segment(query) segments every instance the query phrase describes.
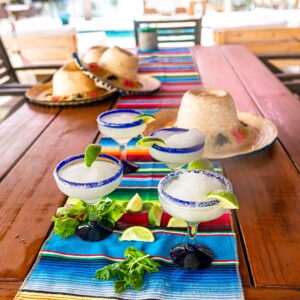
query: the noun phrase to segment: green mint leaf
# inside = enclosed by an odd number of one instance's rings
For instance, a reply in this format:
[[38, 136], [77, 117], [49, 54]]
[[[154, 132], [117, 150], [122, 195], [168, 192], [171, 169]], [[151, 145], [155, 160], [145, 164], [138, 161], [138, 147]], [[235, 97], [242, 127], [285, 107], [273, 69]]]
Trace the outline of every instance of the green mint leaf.
[[116, 293], [121, 293], [125, 291], [127, 286], [127, 285], [126, 281], [122, 280], [119, 280], [114, 283], [114, 288]]
[[139, 250], [132, 246], [131, 246], [127, 248], [126, 249], [124, 255], [126, 257], [138, 258], [141, 257], [148, 255], [142, 251]]
[[102, 200], [97, 203], [94, 207], [96, 211], [97, 215], [97, 218], [100, 220], [105, 216], [109, 214], [109, 212], [113, 211], [115, 209], [116, 203], [117, 202], [110, 200], [112, 199], [105, 199], [107, 200]]
[[118, 272], [118, 268], [119, 268], [121, 263], [117, 262], [119, 263], [114, 263], [106, 266], [103, 268], [96, 271], [95, 277], [100, 280], [109, 280], [117, 276]]
[[91, 167], [93, 163], [99, 155], [101, 151], [101, 146], [97, 144], [89, 144], [85, 150], [84, 160], [87, 167]]
[[109, 212], [108, 214], [108, 218], [114, 221], [115, 222], [116, 222], [125, 214], [126, 210], [127, 209], [120, 204], [116, 203], [114, 209]]
[[143, 204], [142, 211], [149, 211], [153, 205], [154, 204], [150, 201], [144, 201]]
[[128, 284], [129, 285], [136, 289], [136, 290], [140, 290], [142, 286], [144, 279], [143, 281], [143, 277], [140, 277], [137, 273], [137, 275], [134, 276], [136, 277], [132, 277], [127, 281], [126, 281]]
[[75, 234], [77, 228], [79, 224], [78, 220], [71, 218], [67, 216], [65, 216], [60, 218], [54, 217], [53, 216], [52, 221], [55, 223], [54, 228], [54, 232], [63, 238], [66, 238], [74, 234]]

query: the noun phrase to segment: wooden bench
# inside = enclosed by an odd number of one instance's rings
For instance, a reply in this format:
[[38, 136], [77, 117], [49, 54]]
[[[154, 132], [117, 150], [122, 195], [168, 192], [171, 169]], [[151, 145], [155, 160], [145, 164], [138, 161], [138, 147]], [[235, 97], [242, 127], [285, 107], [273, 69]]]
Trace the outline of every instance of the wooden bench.
[[300, 28], [266, 28], [262, 29], [214, 29], [214, 41], [217, 45], [232, 44], [242, 44], [254, 53], [259, 54], [300, 53]]

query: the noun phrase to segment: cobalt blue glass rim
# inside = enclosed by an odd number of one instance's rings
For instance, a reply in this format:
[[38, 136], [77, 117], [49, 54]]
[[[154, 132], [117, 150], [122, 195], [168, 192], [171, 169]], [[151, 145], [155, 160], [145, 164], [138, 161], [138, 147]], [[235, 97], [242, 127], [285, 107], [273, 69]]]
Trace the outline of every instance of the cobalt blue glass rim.
[[115, 128], [124, 129], [141, 125], [143, 122], [142, 120], [134, 121], [134, 122], [118, 124], [119, 123], [112, 123], [104, 121], [103, 122], [103, 117], [105, 117], [105, 116], [117, 113], [132, 113], [138, 115], [142, 114], [142, 112], [138, 110], [130, 109], [114, 109], [102, 113], [97, 117], [97, 121], [100, 125], [111, 128]]
[[92, 188], [97, 188], [111, 183], [118, 179], [123, 173], [123, 165], [121, 161], [114, 157], [110, 155], [104, 154], [99, 154], [98, 158], [99, 157], [104, 158], [110, 160], [118, 165], [120, 168], [117, 173], [113, 175], [113, 176], [101, 181], [96, 182], [82, 183], [74, 182], [63, 179], [59, 174], [59, 171], [65, 166], [70, 163], [79, 159], [83, 159], [84, 158], [84, 154], [79, 154], [67, 158], [62, 161], [58, 163], [54, 171], [54, 176], [61, 182], [72, 187], [87, 188], [87, 189]]
[[215, 179], [222, 183], [226, 188], [227, 192], [232, 192], [232, 186], [229, 180], [220, 173], [215, 172], [206, 170], [181, 170], [168, 174], [165, 178], [161, 179], [158, 185], [158, 191], [161, 196], [169, 201], [182, 206], [189, 207], [210, 207], [218, 204], [220, 202], [217, 200], [212, 200], [200, 202], [190, 201], [179, 199], [176, 198], [168, 194], [165, 190], [166, 185], [172, 180], [179, 176], [180, 175], [186, 173], [192, 173], [203, 174], [207, 176]]
[[[183, 154], [192, 153], [200, 150], [203, 148], [204, 148], [205, 141], [202, 141], [204, 142], [191, 147], [181, 148], [174, 148], [162, 146], [155, 144], [152, 145], [152, 149], [153, 148], [159, 151], [168, 153], [179, 154]], [[172, 127], [168, 128], [165, 128], [157, 130], [153, 132], [152, 132], [150, 136], [155, 136], [156, 133], [163, 131], [183, 132], [187, 132], [189, 129], [182, 128], [176, 127]]]

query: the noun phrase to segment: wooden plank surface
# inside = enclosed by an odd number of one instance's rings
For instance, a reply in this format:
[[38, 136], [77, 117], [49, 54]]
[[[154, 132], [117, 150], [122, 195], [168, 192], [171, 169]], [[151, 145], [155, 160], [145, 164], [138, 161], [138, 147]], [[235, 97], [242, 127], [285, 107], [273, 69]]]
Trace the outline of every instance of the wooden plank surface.
[[23, 282], [21, 281], [9, 281], [1, 282], [0, 280], [0, 299], [3, 300], [13, 300], [16, 294], [21, 286]]
[[299, 269], [300, 265], [299, 253], [300, 249], [300, 224], [299, 220], [300, 208], [300, 182], [298, 173], [282, 148], [279, 143], [275, 143], [271, 148], [259, 154], [254, 154], [240, 158], [236, 158], [224, 161], [223, 165], [230, 180], [234, 186], [234, 190], [240, 202], [240, 208], [237, 213], [246, 247], [255, 286], [300, 287]]
[[3, 180], [0, 185], [0, 247], [1, 251], [0, 262], [0, 280], [23, 280], [31, 267], [43, 242], [52, 225], [50, 219], [58, 207], [62, 205], [65, 197], [57, 188], [52, 173], [57, 163], [64, 158], [71, 155], [83, 152], [87, 144], [91, 143], [96, 137], [98, 133], [96, 118], [99, 113], [110, 108], [112, 102], [107, 102], [100, 106], [63, 110], [55, 119], [7, 176]]
[[[238, 213], [238, 218], [251, 267], [251, 273], [256, 286], [281, 286], [300, 287], [299, 269], [300, 269], [299, 249], [300, 241], [300, 224], [299, 220], [300, 210], [300, 180], [296, 169], [280, 144], [276, 141], [272, 148], [264, 152], [233, 159], [224, 160], [223, 164], [227, 175], [232, 182], [236, 193], [239, 199], [241, 207]], [[199, 71], [205, 86], [224, 88], [232, 94], [237, 106], [253, 113], [258, 111], [253, 99], [249, 98], [249, 94], [238, 78], [238, 73], [231, 69], [230, 65], [218, 47], [208, 48], [194, 47], [193, 54]], [[251, 75], [255, 77], [256, 73]]]
[[299, 300], [300, 298], [300, 291], [299, 289], [277, 288], [255, 288], [245, 287], [244, 290], [245, 299], [248, 300]]
[[249, 93], [264, 116], [275, 123], [279, 130], [279, 138], [288, 152], [299, 168], [300, 168], [300, 102], [258, 59], [245, 48], [242, 46], [222, 46], [221, 49], [228, 60], [229, 63], [238, 75]]
[[4, 175], [9, 171], [19, 158], [20, 158], [51, 122], [59, 112], [59, 109], [47, 109], [26, 104], [24, 104], [6, 120], [1, 123], [0, 128], [0, 149], [1, 157], [0, 180], [2, 179]]

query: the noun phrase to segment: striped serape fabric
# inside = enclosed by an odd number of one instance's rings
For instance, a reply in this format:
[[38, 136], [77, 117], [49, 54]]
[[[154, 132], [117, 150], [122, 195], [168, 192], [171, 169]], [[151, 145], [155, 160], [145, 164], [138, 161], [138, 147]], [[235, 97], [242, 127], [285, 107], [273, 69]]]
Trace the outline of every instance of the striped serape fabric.
[[[35, 264], [26, 279], [15, 299], [20, 300], [37, 299], [41, 300], [66, 299], [70, 300], [113, 299], [139, 300], [198, 299], [208, 300], [213, 299], [244, 299], [238, 267], [238, 259], [236, 245], [236, 238], [232, 228], [231, 214], [228, 212], [218, 219], [213, 221], [202, 223], [197, 238], [197, 242], [209, 247], [214, 251], [215, 255], [213, 263], [209, 268], [195, 271], [177, 269], [170, 261], [169, 250], [173, 245], [187, 241], [186, 232], [173, 230], [166, 228], [170, 216], [164, 212], [160, 228], [151, 228], [156, 240], [154, 243], [117, 241], [123, 228], [133, 225], [149, 226], [147, 213], [125, 214], [117, 224], [117, 228], [112, 235], [102, 241], [93, 243], [82, 241], [76, 235], [63, 239], [52, 233], [42, 248]], [[157, 77], [163, 82], [160, 92], [155, 95], [147, 97], [131, 96], [122, 97], [119, 101], [117, 108], [131, 108], [140, 109], [153, 113], [163, 108], [178, 107], [183, 93], [189, 89], [199, 87], [201, 84], [193, 66], [191, 56], [188, 49], [167, 49], [149, 53], [140, 54], [141, 60], [141, 66], [140, 71]], [[114, 293], [113, 281], [100, 281], [94, 278], [95, 271], [114, 261], [120, 261], [123, 257], [124, 250], [131, 245], [148, 253], [161, 264], [159, 272], [150, 275], [146, 275], [142, 290], [138, 292], [133, 289], [129, 288], [124, 293], [118, 294]], [[137, 191], [144, 201], [158, 201], [157, 187], [158, 181], [171, 171], [163, 164], [158, 162], [154, 162], [148, 152], [144, 150], [139, 150], [135, 148], [136, 138], [128, 144], [127, 156], [129, 160], [136, 161], [140, 167], [136, 173], [124, 175], [120, 187], [107, 196], [113, 200], [128, 201]], [[103, 152], [117, 156], [119, 152], [117, 144], [109, 138], [103, 138], [100, 142], [103, 148]], [[215, 170], [220, 171], [221, 166], [215, 163]]]
[[147, 96], [122, 96], [117, 106], [119, 108], [151, 109], [170, 108], [178, 107], [181, 101], [183, 94], [188, 90], [201, 87], [201, 82], [197, 72], [193, 64], [192, 57], [188, 48], [179, 48], [177, 49], [164, 49], [155, 51], [139, 53], [140, 63], [139, 73], [148, 74], [155, 77], [161, 81], [161, 87], [159, 92], [155, 94]]
[[[53, 233], [41, 250], [37, 261], [15, 299], [19, 300], [38, 299], [42, 300], [61, 299], [126, 299], [130, 300], [137, 299], [196, 299], [243, 299], [241, 284], [238, 269], [238, 261], [235, 235], [231, 229], [231, 219], [230, 212], [211, 222], [202, 223], [196, 242], [209, 247], [216, 253], [212, 266], [206, 269], [189, 271], [178, 269], [171, 262], [168, 252], [173, 245], [188, 241], [185, 230], [178, 231], [165, 228], [170, 216], [165, 213], [162, 222], [162, 228], [152, 229], [156, 239], [155, 243], [117, 241], [123, 230], [116, 229], [112, 235], [102, 241], [93, 243], [82, 241], [75, 235], [64, 240]], [[146, 275], [142, 290], [138, 292], [130, 288], [121, 295], [114, 292], [113, 281], [99, 281], [94, 278], [95, 271], [113, 261], [118, 261], [122, 259], [124, 251], [130, 245], [142, 250], [149, 254], [161, 264], [159, 272], [150, 275]], [[108, 198], [121, 201], [130, 199], [137, 191], [144, 200], [158, 201], [157, 186], [158, 180], [167, 174], [169, 170], [164, 164], [151, 161], [138, 161], [140, 168], [136, 173], [125, 175], [118, 189], [110, 194]], [[127, 214], [118, 222], [118, 228], [134, 225], [148, 226], [147, 214], [143, 213]], [[100, 142], [108, 154], [111, 147], [111, 139], [104, 139]], [[215, 164], [216, 169], [220, 166]]]

